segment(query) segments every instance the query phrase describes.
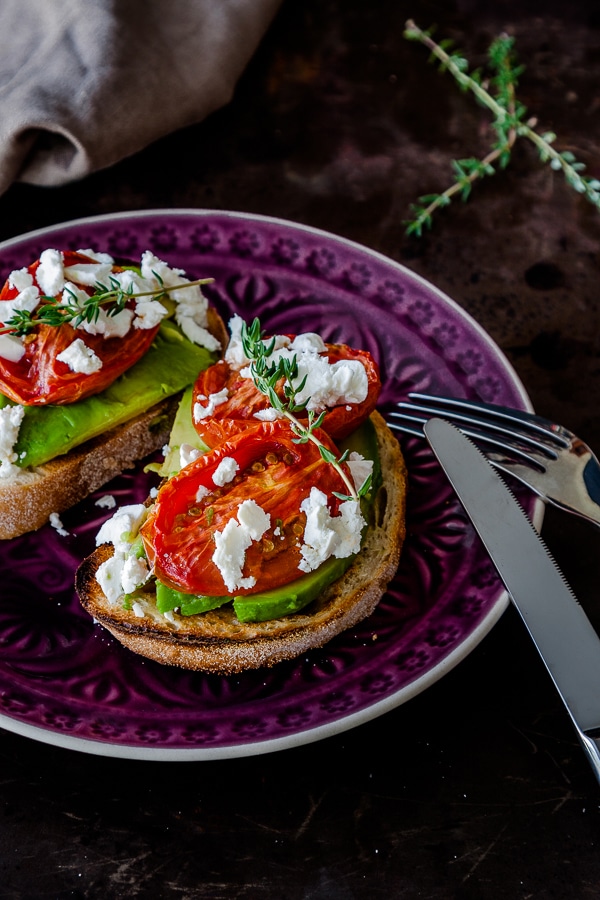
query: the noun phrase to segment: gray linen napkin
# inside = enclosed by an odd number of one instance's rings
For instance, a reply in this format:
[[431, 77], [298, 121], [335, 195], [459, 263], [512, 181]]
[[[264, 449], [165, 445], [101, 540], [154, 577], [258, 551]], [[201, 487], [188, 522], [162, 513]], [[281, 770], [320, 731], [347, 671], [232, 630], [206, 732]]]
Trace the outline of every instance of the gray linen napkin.
[[229, 101], [236, 83], [282, 0], [0, 0], [0, 194], [15, 180], [41, 185], [59, 185], [115, 163], [170, 132], [202, 120], [206, 115]]

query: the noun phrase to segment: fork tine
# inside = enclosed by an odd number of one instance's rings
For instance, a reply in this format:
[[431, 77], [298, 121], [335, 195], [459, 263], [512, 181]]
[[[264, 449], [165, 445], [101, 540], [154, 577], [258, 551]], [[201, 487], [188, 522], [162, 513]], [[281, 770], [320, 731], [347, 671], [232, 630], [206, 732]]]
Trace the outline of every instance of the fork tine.
[[[545, 471], [545, 466], [544, 456], [539, 453], [524, 450], [509, 441], [494, 437], [480, 429], [461, 425], [460, 430], [469, 437], [517, 458], [530, 467]], [[431, 416], [413, 416], [394, 411], [390, 411], [386, 417], [389, 428], [407, 434], [418, 437], [424, 437], [423, 426]], [[546, 459], [556, 459], [556, 454], [548, 448], [543, 447]], [[446, 417], [453, 421], [453, 415]]]
[[478, 411], [491, 418], [506, 421], [521, 428], [525, 428], [559, 446], [568, 448], [574, 436], [569, 430], [535, 414], [483, 402], [469, 400], [462, 398], [445, 397], [416, 392], [412, 392], [408, 394], [410, 400], [434, 405], [437, 412], [441, 408], [451, 408], [469, 411]]
[[[493, 420], [467, 415], [453, 409], [445, 409], [442, 405], [436, 406], [428, 406], [424, 404], [400, 401], [396, 405], [396, 409], [412, 413], [421, 413], [428, 417], [439, 415], [444, 416], [459, 426], [464, 431], [463, 426], [473, 427], [480, 432], [490, 431], [507, 439], [505, 444], [500, 446], [511, 447], [515, 444], [530, 448], [551, 459], [557, 459], [557, 452], [539, 439], [526, 434], [522, 429], [516, 430]], [[389, 414], [394, 417], [399, 417], [405, 414], [393, 411]], [[553, 443], [557, 446], [563, 447], [562, 441]]]

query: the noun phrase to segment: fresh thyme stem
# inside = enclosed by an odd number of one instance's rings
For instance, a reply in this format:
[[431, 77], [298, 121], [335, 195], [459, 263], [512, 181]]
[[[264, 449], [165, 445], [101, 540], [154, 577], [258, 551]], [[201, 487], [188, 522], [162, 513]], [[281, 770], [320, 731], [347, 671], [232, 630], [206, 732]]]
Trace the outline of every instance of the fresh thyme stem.
[[[320, 425], [324, 417], [324, 412], [315, 417], [314, 411], [308, 410], [308, 425], [304, 425], [294, 413], [304, 410], [309, 400], [300, 403], [295, 399], [303, 389], [306, 382], [306, 377], [297, 385], [298, 369], [296, 356], [292, 360], [282, 357], [276, 362], [272, 359], [275, 343], [274, 339], [267, 343], [263, 341], [260, 322], [256, 317], [250, 326], [243, 324], [241, 336], [244, 352], [249, 361], [252, 380], [259, 391], [267, 397], [272, 407], [288, 420], [301, 443], [311, 442], [317, 446], [324, 461], [332, 465], [339, 475], [348, 491], [348, 498], [336, 493], [341, 499], [351, 499], [357, 501], [367, 493], [371, 482], [370, 477], [362, 484], [358, 491], [340, 464], [345, 461], [346, 453], [339, 458], [321, 442], [314, 432]], [[283, 401], [277, 392], [276, 384], [283, 379]]]
[[26, 310], [18, 310], [0, 329], [0, 334], [11, 333], [22, 336], [28, 333], [41, 324], [57, 327], [72, 322], [77, 326], [83, 321], [90, 322], [97, 321], [102, 305], [114, 304], [108, 315], [115, 315], [123, 309], [129, 300], [151, 296], [159, 299], [176, 290], [213, 283], [214, 278], [204, 278], [167, 287], [161, 284], [160, 288], [144, 291], [125, 290], [114, 281], [112, 287], [97, 283], [95, 292], [81, 302], [72, 293], [68, 302], [57, 303], [56, 298], [41, 296], [39, 305], [33, 313]]
[[[499, 137], [492, 149], [483, 159], [469, 158], [452, 162], [456, 181], [441, 193], [426, 195], [418, 198], [419, 202], [411, 205], [412, 219], [406, 222], [406, 233], [421, 236], [424, 227], [431, 227], [433, 212], [447, 205], [456, 194], [460, 194], [464, 201], [468, 198], [472, 184], [483, 176], [496, 173], [495, 166], [504, 167], [509, 161], [513, 145], [518, 137], [524, 137], [534, 144], [542, 162], [547, 162], [553, 170], [562, 172], [568, 184], [600, 210], [600, 181], [580, 174], [585, 167], [568, 151], [560, 152], [552, 146], [557, 136], [551, 132], [540, 133], [534, 129], [537, 123], [534, 118], [526, 118], [527, 110], [516, 98], [515, 93], [518, 78], [523, 69], [514, 65], [512, 60], [514, 39], [503, 33], [491, 45], [488, 52], [489, 62], [495, 73], [489, 83], [483, 82], [477, 69], [469, 74], [467, 61], [458, 51], [446, 52], [451, 42], [436, 43], [429, 32], [421, 29], [410, 19], [406, 24], [404, 34], [407, 39], [419, 41], [431, 51], [432, 56], [439, 61], [441, 70], [450, 72], [461, 88], [474, 94], [478, 101], [492, 112], [494, 117], [493, 127]], [[495, 92], [495, 96], [487, 89], [490, 85]]]
[[[317, 446], [322, 455], [325, 448], [321, 441], [317, 438], [312, 430], [305, 428], [299, 420], [287, 409], [282, 409], [281, 412], [291, 423], [298, 436], [304, 439], [305, 437]], [[348, 477], [340, 464], [340, 460], [335, 458], [324, 457], [336, 470], [344, 483], [350, 497], [354, 500], [358, 500], [359, 496], [353, 484]]]

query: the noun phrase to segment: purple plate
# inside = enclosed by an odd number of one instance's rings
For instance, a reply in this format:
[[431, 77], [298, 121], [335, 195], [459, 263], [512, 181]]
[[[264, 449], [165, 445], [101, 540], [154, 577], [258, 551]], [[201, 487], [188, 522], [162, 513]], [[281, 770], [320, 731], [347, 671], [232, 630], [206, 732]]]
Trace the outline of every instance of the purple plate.
[[[51, 744], [109, 756], [166, 760], [201, 760], [250, 755], [304, 744], [347, 730], [389, 711], [434, 683], [477, 645], [505, 610], [508, 600], [486, 555], [427, 446], [416, 438], [402, 441], [410, 476], [407, 539], [398, 573], [372, 617], [320, 649], [278, 666], [233, 677], [206, 676], [155, 664], [124, 649], [80, 608], [73, 586], [75, 568], [93, 546], [95, 533], [108, 513], [94, 502], [108, 492], [120, 503], [145, 499], [152, 477], [134, 473], [122, 476], [62, 517], [68, 537], [47, 526], [37, 533], [0, 543], [0, 726]], [[226, 319], [235, 311], [248, 320], [258, 315], [266, 329], [273, 332], [317, 331], [326, 339], [369, 349], [380, 364], [383, 386], [379, 407], [383, 412], [413, 389], [477, 398], [530, 409], [526, 393], [505, 357], [484, 331], [451, 300], [407, 269], [370, 250], [333, 235], [284, 221], [244, 214], [193, 210], [160, 210], [88, 218], [36, 231], [0, 244], [0, 278], [36, 259], [44, 248], [73, 249], [91, 247], [119, 257], [138, 258], [146, 248], [195, 277], [212, 276], [216, 280], [207, 293]]]

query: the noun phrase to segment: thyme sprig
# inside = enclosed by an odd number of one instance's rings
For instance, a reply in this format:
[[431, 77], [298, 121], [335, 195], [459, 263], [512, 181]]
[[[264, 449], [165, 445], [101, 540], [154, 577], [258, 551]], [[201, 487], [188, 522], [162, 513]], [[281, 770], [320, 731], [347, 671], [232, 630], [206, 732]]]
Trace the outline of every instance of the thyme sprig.
[[169, 296], [170, 292], [182, 289], [211, 283], [214, 279], [206, 278], [165, 287], [163, 281], [157, 273], [153, 273], [159, 282], [159, 288], [143, 291], [134, 291], [132, 284], [126, 289], [112, 275], [109, 279], [109, 285], [98, 282], [94, 285], [94, 292], [83, 299], [79, 298], [71, 288], [65, 288], [61, 303], [54, 297], [42, 295], [39, 304], [34, 311], [16, 310], [0, 329], [0, 334], [11, 333], [21, 337], [26, 335], [40, 325], [56, 327], [69, 323], [76, 327], [83, 323], [93, 323], [97, 321], [102, 307], [107, 307], [106, 311], [109, 316], [115, 316], [124, 309], [130, 300], [145, 297], [152, 297], [159, 300]]
[[[369, 492], [371, 481], [371, 475], [366, 479], [357, 491], [354, 485], [342, 467], [348, 456], [348, 450], [338, 457], [322, 443], [315, 432], [323, 422], [325, 411], [317, 415], [313, 410], [306, 409], [309, 399], [299, 402], [297, 398], [306, 385], [306, 376], [298, 383], [299, 371], [296, 356], [272, 359], [276, 342], [274, 337], [270, 341], [264, 340], [259, 319], [255, 318], [250, 326], [243, 322], [241, 333], [242, 344], [245, 355], [250, 361], [250, 369], [252, 380], [259, 391], [266, 396], [273, 408], [290, 422], [296, 444], [310, 441], [317, 446], [323, 460], [334, 467], [346, 486], [348, 494], [333, 492], [335, 496], [342, 500], [358, 500]], [[296, 414], [306, 412], [307, 424], [299, 420]], [[277, 384], [283, 380], [283, 400], [277, 390]]]
[[553, 145], [558, 137], [552, 132], [537, 132], [537, 119], [528, 116], [527, 108], [516, 98], [517, 81], [525, 68], [515, 64], [514, 38], [504, 33], [493, 41], [488, 51], [488, 61], [492, 75], [485, 81], [479, 69], [469, 71], [469, 63], [462, 53], [452, 49], [452, 42], [446, 40], [435, 43], [429, 31], [423, 30], [410, 20], [406, 23], [404, 37], [420, 42], [431, 51], [431, 59], [438, 62], [440, 70], [449, 72], [463, 91], [472, 93], [480, 104], [486, 107], [493, 115], [492, 127], [497, 136], [490, 151], [482, 160], [474, 157], [453, 161], [454, 183], [442, 192], [423, 195], [410, 208], [413, 217], [405, 222], [406, 233], [421, 236], [424, 228], [431, 228], [433, 213], [449, 204], [456, 194], [466, 201], [471, 193], [472, 184], [484, 177], [495, 174], [498, 168], [505, 168], [510, 159], [513, 146], [518, 137], [527, 138], [537, 149], [540, 160], [549, 164], [553, 170], [562, 172], [568, 184], [600, 210], [600, 181], [582, 174], [586, 166], [569, 151], [560, 152]]

